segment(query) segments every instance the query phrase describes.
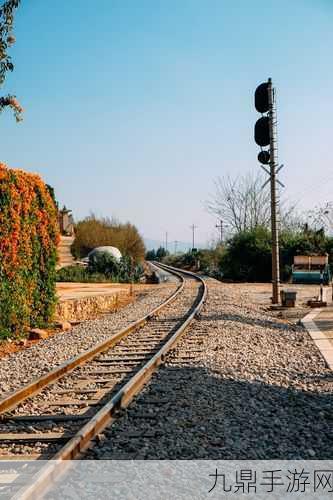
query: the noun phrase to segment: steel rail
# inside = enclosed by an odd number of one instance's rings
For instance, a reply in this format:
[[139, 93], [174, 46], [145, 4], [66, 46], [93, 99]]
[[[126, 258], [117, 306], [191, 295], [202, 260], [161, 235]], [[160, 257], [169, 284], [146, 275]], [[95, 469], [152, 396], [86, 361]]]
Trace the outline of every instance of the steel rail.
[[94, 358], [98, 354], [111, 348], [130, 333], [144, 326], [151, 318], [155, 316], [168, 305], [175, 300], [177, 296], [181, 293], [184, 287], [185, 280], [180, 273], [174, 270], [171, 272], [180, 279], [181, 283], [174, 293], [165, 301], [151, 311], [146, 315], [132, 323], [112, 336], [108, 339], [103, 341], [92, 348], [66, 361], [46, 374], [34, 380], [30, 383], [19, 389], [13, 392], [0, 401], [0, 421], [3, 416], [6, 416], [2, 414], [11, 410], [27, 399], [35, 395], [45, 388], [69, 373], [79, 366]]
[[[207, 292], [207, 286], [204, 280], [199, 276], [188, 271], [181, 271], [181, 273], [192, 277], [200, 282], [201, 286], [200, 298], [196, 298], [196, 303], [192, 311], [185, 320], [169, 339], [149, 361], [113, 396], [111, 400], [104, 405], [76, 434], [73, 438], [64, 445], [56, 454], [38, 473], [34, 475], [30, 484], [28, 487], [24, 487], [13, 496], [11, 500], [31, 500], [36, 498], [46, 492], [59, 477], [61, 475], [66, 472], [71, 465], [71, 461], [82, 457], [82, 453], [88, 449], [93, 439], [115, 420], [117, 411], [121, 409], [126, 408], [143, 387], [149, 380], [160, 364], [163, 363], [166, 353], [173, 348], [180, 339], [185, 330], [200, 311], [206, 298]], [[168, 266], [160, 265], [167, 271], [178, 274], [180, 270]]]

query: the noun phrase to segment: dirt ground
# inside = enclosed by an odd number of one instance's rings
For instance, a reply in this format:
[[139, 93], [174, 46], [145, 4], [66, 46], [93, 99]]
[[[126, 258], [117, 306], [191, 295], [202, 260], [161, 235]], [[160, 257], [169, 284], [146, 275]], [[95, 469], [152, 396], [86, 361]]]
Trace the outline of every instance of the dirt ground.
[[154, 285], [139, 284], [115, 283], [81, 283], [59, 282], [56, 284], [57, 294], [60, 300], [64, 300], [68, 299], [84, 297], [85, 296], [100, 295], [109, 294], [113, 292], [118, 292], [122, 290], [130, 291], [131, 286], [133, 287], [133, 291], [138, 292], [149, 289], [153, 289]]
[[[292, 322], [296, 322], [307, 314], [311, 309], [307, 304], [308, 300], [318, 297], [320, 292], [320, 285], [282, 284], [281, 285], [281, 290], [293, 290], [297, 292], [296, 308], [280, 308], [271, 310], [272, 283], [238, 283], [236, 284], [225, 284], [235, 289], [239, 288], [249, 296], [249, 301], [257, 303], [266, 309], [270, 309], [270, 313], [275, 316], [286, 319]], [[332, 290], [330, 286], [324, 286], [324, 296], [326, 295], [327, 304], [332, 304]]]

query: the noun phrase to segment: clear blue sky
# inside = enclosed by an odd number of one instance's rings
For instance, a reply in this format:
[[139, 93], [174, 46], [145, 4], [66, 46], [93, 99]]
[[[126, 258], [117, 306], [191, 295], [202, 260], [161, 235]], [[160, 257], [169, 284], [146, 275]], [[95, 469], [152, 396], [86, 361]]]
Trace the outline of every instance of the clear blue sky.
[[332, 198], [333, 82], [332, 45], [333, 33], [333, 0], [129, 0], [67, 1], [23, 0], [15, 21], [16, 44], [11, 52], [15, 66], [15, 72], [9, 75], [2, 91], [15, 93], [25, 109], [24, 121], [17, 125], [8, 110], [0, 118], [1, 160], [12, 166], [38, 172], [55, 188], [58, 200], [73, 209], [76, 219], [92, 212], [134, 222], [145, 237], [159, 239], [168, 231], [170, 240], [191, 240], [190, 224], [196, 223], [198, 240], [205, 242], [214, 232], [215, 219], [204, 211], [204, 202], [213, 190], [213, 179], [219, 175], [240, 173], [259, 168], [256, 158], [258, 149], [253, 140], [253, 126], [257, 116], [253, 103], [253, 92], [258, 83], [271, 76], [277, 88], [279, 128], [279, 159], [286, 165], [281, 178], [287, 186], [286, 193], [290, 200], [300, 200], [300, 207], [309, 207]]

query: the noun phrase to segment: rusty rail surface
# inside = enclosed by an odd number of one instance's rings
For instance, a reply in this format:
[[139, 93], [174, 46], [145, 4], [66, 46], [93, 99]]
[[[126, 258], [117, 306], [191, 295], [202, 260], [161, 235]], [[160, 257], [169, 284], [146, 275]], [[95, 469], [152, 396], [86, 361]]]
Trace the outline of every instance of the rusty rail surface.
[[[93, 439], [115, 420], [117, 411], [128, 406], [133, 399], [152, 376], [164, 359], [167, 352], [174, 347], [180, 339], [182, 334], [198, 313], [202, 307], [207, 294], [207, 287], [205, 281], [200, 277], [191, 272], [179, 270], [165, 265], [159, 265], [165, 270], [182, 278], [182, 284], [166, 302], [154, 309], [151, 313], [121, 332], [124, 337], [129, 328], [133, 329], [138, 327], [142, 321], [146, 322], [151, 315], [156, 313], [163, 307], [171, 302], [184, 288], [185, 281], [179, 272], [200, 281], [200, 288], [189, 314], [173, 334], [159, 349], [101, 409], [56, 453], [37, 474], [33, 476], [30, 484], [20, 489], [12, 498], [16, 500], [25, 500], [38, 498], [50, 488], [55, 481], [59, 479], [59, 475], [65, 473], [70, 466], [70, 460], [81, 458], [83, 453], [88, 449]], [[92, 354], [88, 359], [94, 356], [96, 351], [107, 343], [103, 342], [100, 346], [91, 350]], [[103, 349], [109, 348], [114, 335], [109, 342]], [[36, 384], [36, 391], [39, 392], [40, 388]], [[24, 394], [24, 388], [20, 393]], [[68, 371], [73, 370], [72, 366]], [[78, 362], [73, 366], [77, 366]]]
[[100, 343], [96, 346], [66, 361], [49, 372], [10, 394], [0, 401], [0, 419], [3, 414], [12, 409], [25, 400], [37, 394], [43, 389], [75, 369], [75, 368], [93, 358], [98, 354], [110, 348], [118, 343], [122, 339], [130, 333], [143, 326], [176, 298], [182, 291], [184, 287], [184, 279], [177, 271], [172, 272], [181, 280], [181, 284], [169, 298], [143, 317], [137, 320], [115, 334], [108, 339]]

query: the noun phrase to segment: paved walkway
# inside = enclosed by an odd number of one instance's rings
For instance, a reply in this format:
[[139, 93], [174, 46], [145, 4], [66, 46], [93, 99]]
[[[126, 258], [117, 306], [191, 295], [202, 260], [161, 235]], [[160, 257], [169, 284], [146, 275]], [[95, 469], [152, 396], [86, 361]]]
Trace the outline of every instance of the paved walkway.
[[315, 325], [321, 330], [319, 331], [323, 332], [332, 345], [332, 350], [333, 348], [333, 305], [321, 310], [318, 315], [314, 318]]
[[309, 333], [315, 343], [321, 352], [326, 361], [328, 366], [333, 370], [333, 304], [329, 303], [327, 307], [319, 309], [315, 309], [302, 319], [303, 324]]

